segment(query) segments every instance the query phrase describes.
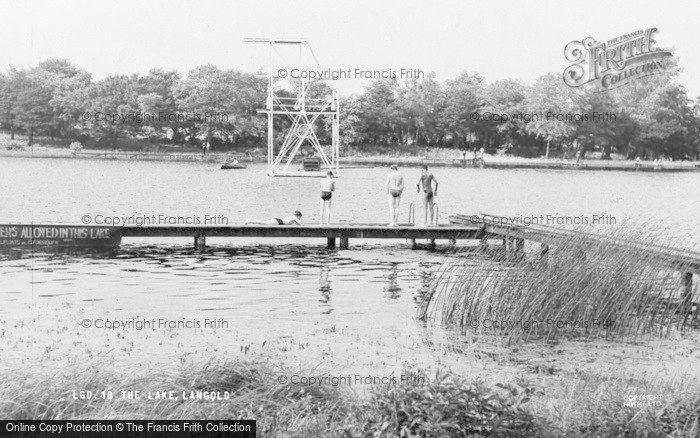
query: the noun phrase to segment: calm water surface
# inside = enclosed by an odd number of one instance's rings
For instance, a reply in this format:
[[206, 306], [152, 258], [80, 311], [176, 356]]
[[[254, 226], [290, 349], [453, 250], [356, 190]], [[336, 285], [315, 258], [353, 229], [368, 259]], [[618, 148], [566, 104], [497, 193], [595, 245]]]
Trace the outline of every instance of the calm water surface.
[[[0, 330], [6, 342], [0, 343], [0, 365], [10, 368], [61, 360], [71, 355], [78, 358], [102, 355], [114, 361], [125, 360], [150, 366], [176, 362], [190, 355], [211, 356], [237, 355], [246, 344], [294, 353], [294, 357], [317, 364], [328, 360], [349, 367], [379, 367], [379, 361], [365, 359], [370, 349], [383, 357], [382, 362], [400, 366], [407, 356], [430, 356], [433, 346], [452, 335], [414, 320], [417, 304], [448, 255], [408, 250], [404, 242], [352, 242], [350, 251], [327, 252], [322, 240], [207, 239], [210, 245], [204, 253], [191, 250], [191, 239], [157, 239], [124, 239], [121, 247], [110, 253], [43, 254], [29, 251], [0, 254]], [[213, 164], [49, 159], [1, 159], [0, 223], [80, 223], [83, 215], [198, 217], [222, 215], [231, 226], [249, 218], [271, 219], [301, 209], [307, 223], [318, 221], [319, 179], [265, 177], [263, 165], [253, 165], [242, 171], [223, 171]], [[595, 214], [612, 216], [616, 222], [588, 227], [615, 233], [626, 227], [640, 233], [665, 236], [663, 241], [696, 250], [700, 245], [700, 173], [648, 173], [593, 171], [513, 170], [436, 168], [434, 172], [440, 184], [438, 202], [441, 221], [446, 222], [449, 214], [482, 212], [519, 216], [590, 217]], [[388, 223], [384, 184], [387, 170], [383, 168], [343, 169], [334, 198], [333, 222]], [[200, 327], [180, 329], [110, 330], [80, 327], [84, 320], [96, 321], [163, 320], [199, 323]], [[401, 209], [405, 222], [409, 203], [421, 202], [414, 188], [421, 172], [417, 168], [403, 168], [408, 187]], [[219, 327], [202, 327], [205, 321], [218, 321]], [[479, 255], [469, 260], [478, 265]]]

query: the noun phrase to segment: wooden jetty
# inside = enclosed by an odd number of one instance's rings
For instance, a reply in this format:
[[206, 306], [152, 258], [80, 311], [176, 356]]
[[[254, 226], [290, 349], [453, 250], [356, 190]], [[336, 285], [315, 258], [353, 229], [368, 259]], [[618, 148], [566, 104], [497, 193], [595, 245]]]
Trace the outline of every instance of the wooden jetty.
[[123, 237], [193, 237], [196, 248], [205, 247], [207, 237], [287, 238], [326, 239], [328, 246], [334, 248], [338, 239], [342, 250], [348, 248], [350, 239], [401, 239], [408, 240], [415, 244], [415, 240], [427, 240], [434, 244], [436, 240], [445, 240], [452, 244], [459, 240], [478, 240], [484, 243], [489, 240], [502, 240], [504, 250], [522, 252], [526, 241], [540, 243], [540, 254], [546, 254], [550, 245], [557, 245], [573, 238], [582, 245], [606, 245], [643, 252], [656, 262], [666, 267], [700, 274], [700, 253], [635, 241], [539, 225], [510, 224], [508, 218], [494, 215], [450, 215], [450, 224], [428, 227], [419, 227], [412, 224], [402, 224], [396, 227], [376, 224], [334, 224], [325, 226], [311, 225], [295, 226], [273, 225], [209, 226], [128, 226], [115, 227], [86, 225], [44, 224], [6, 225], [0, 224], [0, 247], [25, 246], [45, 247], [118, 246]]
[[672, 269], [681, 272], [685, 299], [691, 301], [693, 274], [700, 274], [700, 253], [619, 238], [609, 237], [539, 225], [512, 224], [504, 217], [486, 214], [450, 216], [450, 223], [431, 227], [417, 227], [411, 224], [404, 224], [396, 227], [374, 224], [337, 224], [325, 226], [306, 225], [302, 226], [259, 226], [133, 226], [113, 227], [78, 225], [0, 225], [0, 248], [15, 247], [63, 248], [88, 247], [117, 247], [123, 237], [193, 237], [196, 249], [205, 248], [207, 238], [226, 237], [326, 239], [328, 248], [335, 248], [338, 239], [340, 249], [348, 249], [350, 239], [402, 239], [411, 241], [415, 249], [417, 240], [427, 239], [433, 247], [436, 240], [445, 240], [452, 244], [459, 240], [478, 240], [486, 247], [490, 240], [501, 240], [505, 251], [525, 253], [525, 241], [531, 241], [540, 244], [540, 255], [546, 255], [551, 245], [555, 247], [573, 239], [583, 248], [602, 245], [640, 252], [655, 267]]
[[350, 239], [405, 239], [413, 241], [417, 239], [426, 239], [433, 242], [438, 239], [445, 239], [451, 242], [458, 240], [483, 238], [483, 230], [478, 226], [446, 225], [435, 227], [416, 227], [408, 224], [395, 227], [375, 224], [356, 224], [340, 225], [336, 224], [326, 226], [306, 225], [302, 226], [266, 225], [224, 226], [133, 226], [114, 227], [69, 225], [0, 225], [0, 247], [17, 246], [37, 246], [42, 247], [119, 246], [122, 237], [193, 237], [196, 248], [205, 247], [207, 237], [290, 238], [325, 238], [329, 247], [335, 248], [338, 239], [342, 250], [348, 248]]
[[400, 239], [409, 240], [426, 239], [432, 242], [439, 239], [443, 239], [448, 241], [481, 239], [485, 236], [483, 230], [477, 226], [451, 225], [444, 225], [437, 227], [416, 227], [412, 225], [406, 224], [395, 227], [375, 224], [358, 224], [340, 225], [334, 224], [325, 226], [310, 225], [298, 226], [263, 226], [257, 225], [253, 226], [189, 227], [151, 227], [125, 227], [121, 228], [123, 237], [153, 237], [157, 236], [170, 237], [194, 236], [194, 242], [196, 247], [200, 248], [206, 246], [206, 237], [245, 237], [252, 238], [256, 237], [273, 238], [317, 238], [326, 239], [328, 248], [335, 248], [338, 239], [340, 249], [348, 249], [350, 239]]
[[628, 239], [604, 236], [573, 230], [568, 230], [547, 226], [534, 224], [528, 225], [509, 223], [509, 218], [495, 215], [481, 213], [477, 215], [458, 215], [450, 216], [451, 225], [476, 226], [482, 230], [484, 238], [502, 240], [504, 251], [525, 252], [525, 241], [540, 243], [540, 255], [548, 254], [551, 245], [556, 246], [572, 241], [581, 246], [582, 251], [594, 247], [603, 245], [612, 248], [617, 248], [629, 251], [636, 251], [644, 256], [648, 263], [655, 267], [671, 269], [681, 273], [682, 300], [686, 309], [691, 309], [693, 294], [693, 274], [700, 274], [700, 253], [659, 245], [645, 243]]
[[450, 224], [428, 227], [421, 227], [403, 223], [395, 228], [377, 224], [347, 224], [288, 226], [278, 225], [204, 226], [131, 226], [111, 227], [107, 226], [55, 224], [49, 225], [28, 224], [22, 225], [0, 225], [0, 247], [32, 245], [40, 247], [63, 246], [119, 246], [123, 237], [194, 237], [195, 247], [205, 247], [207, 237], [290, 238], [326, 238], [328, 247], [336, 247], [336, 240], [340, 240], [340, 249], [348, 248], [350, 239], [402, 239], [414, 242], [419, 239], [432, 241], [443, 240], [453, 243], [458, 240], [502, 240], [504, 249], [511, 251], [524, 251], [525, 241], [538, 242], [541, 246], [540, 254], [545, 254], [551, 245], [557, 245], [574, 238], [582, 245], [603, 245], [635, 250], [646, 253], [656, 261], [670, 268], [687, 270], [694, 273], [700, 273], [700, 253], [624, 239], [540, 225], [510, 224], [508, 218], [487, 214], [450, 216]]
[[534, 224], [529, 225], [519, 224], [511, 224], [509, 218], [495, 215], [481, 213], [473, 215], [458, 215], [450, 216], [450, 224], [454, 226], [467, 226], [480, 228], [487, 239], [501, 239], [505, 249], [511, 251], [524, 251], [525, 241], [540, 243], [540, 253], [545, 254], [549, 251], [549, 247], [558, 245], [575, 239], [578, 244], [592, 246], [604, 246], [630, 250], [635, 250], [644, 254], [660, 266], [700, 274], [700, 253], [666, 246], [651, 244], [629, 239], [618, 238], [583, 232], [578, 230], [568, 230], [549, 226]]

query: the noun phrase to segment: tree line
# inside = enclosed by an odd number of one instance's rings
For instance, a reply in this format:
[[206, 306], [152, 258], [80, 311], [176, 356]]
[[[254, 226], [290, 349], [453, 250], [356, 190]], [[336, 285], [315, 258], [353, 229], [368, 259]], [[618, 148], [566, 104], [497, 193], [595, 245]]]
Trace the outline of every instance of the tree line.
[[[340, 135], [342, 145], [399, 147], [409, 145], [457, 148], [465, 151], [483, 147], [489, 149], [533, 150], [547, 156], [551, 149], [586, 152], [599, 147], [607, 158], [613, 152], [647, 158], [670, 157], [676, 159], [695, 158], [700, 150], [700, 98], [690, 99], [684, 87], [676, 81], [677, 65], [675, 61], [667, 74], [638, 79], [625, 86], [605, 92], [595, 86], [574, 89], [565, 85], [560, 74], [543, 75], [530, 85], [511, 78], [488, 83], [480, 74], [466, 72], [453, 79], [441, 82], [431, 73], [422, 78], [403, 81], [392, 79], [375, 80], [363, 92], [341, 99]], [[266, 80], [257, 75], [205, 65], [191, 70], [184, 78], [177, 71], [153, 69], [144, 75], [116, 75], [94, 82], [91, 75], [66, 60], [50, 59], [28, 69], [11, 68], [4, 74], [0, 73], [0, 127], [14, 136], [18, 131], [28, 136], [30, 144], [37, 135], [117, 148], [121, 139], [139, 139], [147, 142], [197, 146], [208, 141], [215, 150], [265, 146], [267, 128], [265, 116], [257, 112], [266, 106]], [[318, 119], [316, 126], [320, 142], [330, 143], [331, 120]], [[117, 115], [157, 115], [123, 122], [104, 119]], [[319, 84], [314, 92], [317, 97], [331, 91], [327, 85]], [[279, 119], [276, 131], [282, 136], [289, 121]], [[226, 114], [226, 117], [194, 118], [192, 114]], [[294, 89], [279, 92], [294, 96]]]

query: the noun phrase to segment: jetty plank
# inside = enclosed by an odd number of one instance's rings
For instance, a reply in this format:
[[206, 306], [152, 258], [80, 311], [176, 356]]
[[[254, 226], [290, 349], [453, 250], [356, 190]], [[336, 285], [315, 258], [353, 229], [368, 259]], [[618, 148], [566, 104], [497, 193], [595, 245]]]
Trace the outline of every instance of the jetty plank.
[[[451, 225], [476, 226], [481, 226], [485, 234], [509, 240], [525, 240], [541, 243], [541, 254], [548, 252], [550, 247], [563, 244], [574, 239], [579, 245], [592, 247], [602, 245], [628, 250], [635, 250], [646, 256], [650, 263], [684, 272], [700, 273], [700, 253], [627, 239], [592, 234], [574, 230], [569, 230], [538, 225], [529, 225], [507, 224], [489, 220], [481, 215], [454, 215], [449, 217]], [[497, 218], [497, 216], [487, 215], [493, 217]]]

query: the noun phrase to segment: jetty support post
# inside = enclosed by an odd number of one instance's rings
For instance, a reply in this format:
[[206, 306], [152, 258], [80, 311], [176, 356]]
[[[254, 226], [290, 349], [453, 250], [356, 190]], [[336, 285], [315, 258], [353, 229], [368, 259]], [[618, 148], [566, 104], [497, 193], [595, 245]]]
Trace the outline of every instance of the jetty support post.
[[523, 253], [524, 252], [525, 240], [521, 238], [517, 238], [516, 240], [515, 238], [515, 251], [519, 253]]
[[328, 237], [327, 240], [327, 248], [330, 249], [335, 249], [336, 245], [336, 241], [335, 237]]
[[481, 237], [480, 242], [480, 247], [481, 251], [487, 251], [489, 248], [488, 236], [485, 234]]
[[412, 239], [410, 240], [411, 242], [411, 247], [413, 250], [417, 249], [416, 239]]
[[510, 252], [514, 251], [515, 245], [514, 239], [510, 237], [511, 236], [507, 234], [504, 239], [504, 249], [506, 252]]
[[205, 232], [200, 231], [195, 235], [194, 240], [194, 244], [196, 249], [199, 250], [203, 250], [206, 246], [206, 237], [204, 233]]
[[[683, 287], [681, 302], [682, 300], [682, 312], [685, 318], [690, 312], [692, 307], [692, 299], [693, 285], [692, 287], [693, 280], [693, 276], [692, 272], [686, 272], [682, 274], [681, 281], [682, 289]], [[694, 316], [695, 320], [697, 317], [697, 308]]]
[[349, 239], [347, 236], [341, 235], [340, 238], [340, 249], [343, 250], [348, 249], [349, 245]]

